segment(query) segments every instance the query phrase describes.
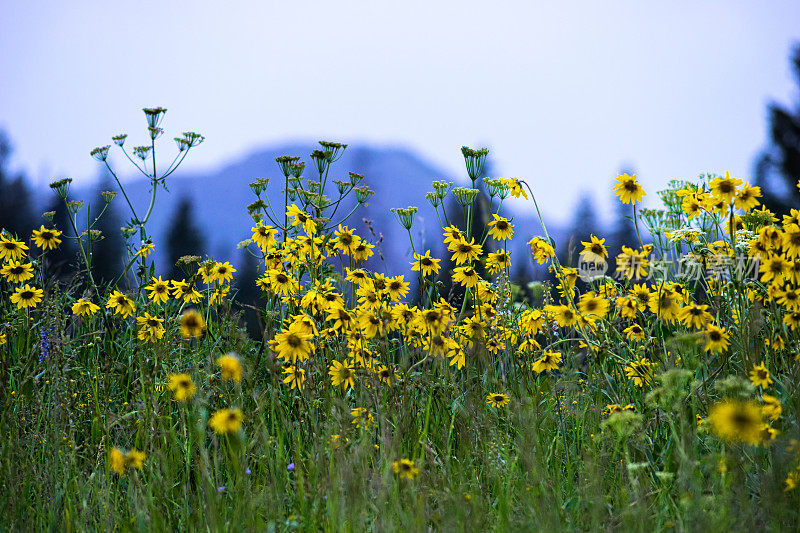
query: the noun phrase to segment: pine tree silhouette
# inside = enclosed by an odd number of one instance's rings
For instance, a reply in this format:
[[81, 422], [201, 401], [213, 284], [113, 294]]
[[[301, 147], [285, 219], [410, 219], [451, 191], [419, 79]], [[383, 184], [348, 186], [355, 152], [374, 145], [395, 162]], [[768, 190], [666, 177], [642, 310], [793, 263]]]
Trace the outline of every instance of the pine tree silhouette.
[[[125, 265], [125, 244], [121, 232], [122, 220], [118, 213], [117, 199], [111, 201], [107, 208], [93, 228], [101, 232], [101, 239], [93, 243], [92, 258], [93, 275], [98, 283], [102, 281], [109, 282], [121, 275]], [[106, 175], [97, 190], [95, 199], [92, 203], [92, 219], [101, 214], [106, 202], [102, 195], [103, 191], [113, 190], [113, 186]]]
[[0, 227], [14, 234], [20, 239], [27, 242], [31, 236], [32, 230], [39, 227], [35, 225], [38, 219], [34, 213], [32, 197], [24, 175], [20, 174], [12, 177], [9, 167], [13, 147], [5, 132], [0, 131]]
[[172, 217], [173, 223], [166, 235], [168, 270], [169, 279], [183, 279], [183, 272], [175, 265], [179, 258], [189, 255], [203, 256], [205, 252], [205, 241], [194, 217], [194, 206], [190, 197], [184, 195], [179, 202]]
[[262, 339], [263, 332], [260, 319], [254, 308], [262, 309], [266, 303], [260, 290], [255, 283], [259, 275], [258, 268], [258, 261], [249, 253], [243, 250], [238, 265], [238, 271], [235, 280], [236, 295], [234, 302], [243, 311], [246, 328], [249, 336], [254, 339]]
[[62, 232], [61, 239], [61, 243], [57, 249], [48, 252], [47, 256], [47, 261], [55, 276], [64, 281], [68, 280], [75, 275], [77, 268], [77, 246], [72, 238], [73, 232], [68, 213], [67, 207], [61, 198], [55, 196], [46, 209], [46, 211], [54, 212], [52, 227]]
[[[800, 208], [800, 191], [797, 186], [800, 175], [800, 105], [796, 105], [794, 109], [785, 108], [773, 102], [769, 107], [770, 136], [773, 144], [763, 151], [756, 164], [755, 183], [761, 187], [763, 196], [761, 200], [766, 207], [779, 215], [788, 213], [791, 208]], [[800, 88], [800, 44], [794, 48], [791, 60], [793, 64], [796, 80]]]
[[566, 240], [558, 252], [560, 261], [566, 266], [572, 267], [576, 266], [577, 256], [583, 248], [581, 241], [589, 241], [591, 233], [603, 239], [603, 229], [598, 219], [592, 195], [587, 192], [583, 192], [579, 198], [569, 230], [567, 234]]

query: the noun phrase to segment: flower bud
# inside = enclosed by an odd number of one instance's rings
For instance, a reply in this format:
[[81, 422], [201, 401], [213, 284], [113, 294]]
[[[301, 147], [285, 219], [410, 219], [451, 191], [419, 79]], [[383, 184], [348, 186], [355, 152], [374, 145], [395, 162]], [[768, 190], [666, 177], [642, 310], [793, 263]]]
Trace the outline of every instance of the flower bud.
[[154, 108], [144, 108], [143, 111], [145, 113], [147, 122], [149, 128], [158, 128], [159, 124], [167, 110], [161, 107]]
[[442, 205], [442, 199], [437, 193], [433, 192], [429, 192], [424, 195], [426, 199], [435, 209]]
[[290, 169], [290, 165], [299, 161], [300, 158], [295, 156], [280, 156], [276, 158], [276, 161], [280, 167], [283, 174], [286, 179], [291, 174]]
[[364, 178], [364, 176], [353, 172], [349, 172], [350, 183], [354, 186], [361, 182]]
[[482, 174], [486, 158], [489, 152], [487, 148], [483, 148], [476, 150], [463, 146], [461, 150], [464, 157], [468, 175], [473, 182]]
[[66, 178], [50, 183], [50, 188], [54, 190], [63, 201], [67, 198], [70, 183], [72, 182], [72, 178]]
[[99, 147], [93, 149], [90, 153], [91, 156], [98, 161], [106, 161], [108, 154], [110, 146], [108, 144], [107, 146]]
[[133, 149], [134, 153], [137, 157], [143, 161], [147, 158], [152, 148], [151, 146], [138, 146]]
[[477, 189], [460, 187], [455, 187], [452, 191], [460, 205], [463, 206], [471, 205], [473, 202], [479, 191]]
[[203, 135], [193, 132], [183, 132], [184, 139], [187, 141], [189, 148], [196, 146], [202, 143], [206, 139]]
[[364, 204], [374, 195], [374, 191], [370, 190], [368, 187], [359, 187], [355, 189], [357, 200], [359, 204]]

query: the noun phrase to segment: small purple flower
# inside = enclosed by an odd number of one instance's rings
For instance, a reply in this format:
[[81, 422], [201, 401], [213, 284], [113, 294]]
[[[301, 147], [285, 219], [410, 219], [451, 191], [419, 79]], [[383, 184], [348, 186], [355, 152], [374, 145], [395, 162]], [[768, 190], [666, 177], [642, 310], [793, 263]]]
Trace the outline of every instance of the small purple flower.
[[294, 462], [287, 464], [287, 470], [289, 471], [293, 471], [295, 468], [295, 464]]
[[42, 328], [41, 332], [40, 353], [39, 364], [43, 363], [45, 359], [49, 358], [50, 352], [50, 340], [48, 337], [48, 333], [52, 333], [54, 329], [52, 326], [48, 328]]
[[250, 475], [251, 474], [251, 470], [248, 466], [245, 471], [246, 475]]
[[221, 486], [219, 487], [218, 488], [218, 492], [222, 492], [226, 490], [226, 487], [225, 486]]

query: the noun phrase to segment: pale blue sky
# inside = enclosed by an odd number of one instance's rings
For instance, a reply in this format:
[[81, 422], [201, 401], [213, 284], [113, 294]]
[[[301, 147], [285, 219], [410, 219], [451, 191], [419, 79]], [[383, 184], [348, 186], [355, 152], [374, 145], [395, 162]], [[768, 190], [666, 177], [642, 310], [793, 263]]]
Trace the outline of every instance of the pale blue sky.
[[119, 132], [130, 132], [132, 142], [144, 141], [142, 107], [159, 105], [169, 108], [165, 125], [169, 137], [189, 128], [208, 136], [187, 164], [193, 168], [215, 167], [265, 144], [289, 140], [323, 138], [351, 143], [399, 144], [415, 150], [453, 175], [464, 173], [459, 149], [462, 144], [491, 146], [498, 175], [528, 178], [551, 217], [565, 219], [582, 190], [598, 190], [597, 197], [607, 198], [610, 181], [624, 163], [634, 166], [651, 193], [672, 178], [726, 170], [749, 179], [754, 156], [766, 140], [766, 106], [770, 100], [793, 102], [795, 95], [788, 58], [792, 43], [800, 40], [800, 1], [635, 2], [454, 2], [376, 1], [298, 2], [40, 1], [2, 0], [0, 9], [0, 126], [10, 134], [16, 148], [15, 165], [43, 183], [55, 177], [92, 178], [97, 169], [87, 152]]

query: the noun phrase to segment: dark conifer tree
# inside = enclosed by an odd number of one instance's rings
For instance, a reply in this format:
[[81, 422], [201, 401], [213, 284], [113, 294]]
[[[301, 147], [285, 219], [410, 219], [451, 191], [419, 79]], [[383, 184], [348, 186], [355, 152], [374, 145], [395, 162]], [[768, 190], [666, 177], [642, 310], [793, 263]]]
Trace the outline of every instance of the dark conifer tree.
[[[794, 109], [784, 107], [773, 102], [769, 107], [770, 134], [772, 145], [763, 151], [756, 164], [755, 181], [762, 189], [762, 203], [776, 214], [787, 214], [791, 208], [800, 208], [800, 191], [797, 186], [800, 175], [800, 104], [795, 104]], [[791, 60], [798, 85], [800, 88], [800, 44], [794, 48]]]
[[[105, 211], [93, 228], [101, 232], [101, 239], [93, 243], [92, 255], [93, 275], [98, 283], [112, 281], [121, 275], [125, 266], [125, 243], [121, 231], [122, 221], [117, 208], [117, 198], [110, 201]], [[113, 186], [106, 178], [100, 185], [96, 193], [96, 197], [91, 207], [93, 219], [100, 215], [107, 201], [102, 192], [112, 190]]]
[[28, 241], [33, 229], [37, 228], [36, 223], [40, 220], [35, 213], [35, 207], [30, 190], [23, 175], [12, 176], [10, 168], [10, 159], [13, 149], [7, 135], [0, 130], [0, 227], [5, 229], [17, 235], [21, 240]]
[[49, 251], [47, 256], [50, 267], [55, 275], [63, 280], [68, 280], [74, 275], [77, 267], [77, 247], [74, 240], [70, 238], [74, 233], [70, 222], [67, 208], [62, 199], [54, 195], [53, 199], [48, 205], [46, 210], [54, 213], [52, 223], [52, 227], [62, 232], [61, 239], [61, 243], [57, 249]]
[[580, 197], [574, 212], [573, 219], [565, 241], [558, 250], [559, 258], [563, 265], [572, 267], [576, 266], [577, 256], [583, 248], [581, 241], [589, 242], [591, 233], [603, 239], [603, 228], [597, 216], [595, 205], [591, 194], [584, 192]]
[[173, 222], [166, 235], [168, 273], [169, 279], [183, 279], [183, 273], [175, 264], [181, 257], [189, 255], [203, 256], [205, 252], [205, 243], [201, 231], [194, 218], [194, 206], [190, 197], [186, 196], [179, 201], [171, 218]]
[[244, 313], [244, 318], [248, 334], [255, 339], [261, 339], [263, 334], [260, 317], [255, 309], [262, 309], [266, 303], [260, 290], [256, 285], [256, 281], [259, 276], [257, 259], [246, 251], [242, 251], [238, 265], [238, 271], [235, 278], [235, 286], [236, 290], [235, 303]]

